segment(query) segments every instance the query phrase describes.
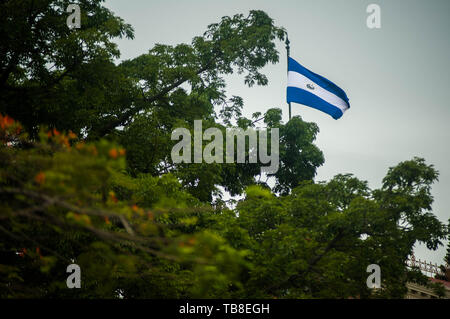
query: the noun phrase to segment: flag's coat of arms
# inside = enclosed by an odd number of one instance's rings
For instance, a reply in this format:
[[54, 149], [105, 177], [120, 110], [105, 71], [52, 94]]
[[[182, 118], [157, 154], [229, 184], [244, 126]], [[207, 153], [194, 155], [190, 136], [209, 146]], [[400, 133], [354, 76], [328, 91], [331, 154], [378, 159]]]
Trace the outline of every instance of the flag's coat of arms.
[[287, 99], [288, 103], [293, 102], [309, 106], [315, 108], [328, 114], [335, 119], [339, 119], [348, 108], [350, 108], [348, 97], [343, 90], [333, 83], [325, 78], [305, 68], [296, 61], [289, 57], [288, 66], [288, 76]]

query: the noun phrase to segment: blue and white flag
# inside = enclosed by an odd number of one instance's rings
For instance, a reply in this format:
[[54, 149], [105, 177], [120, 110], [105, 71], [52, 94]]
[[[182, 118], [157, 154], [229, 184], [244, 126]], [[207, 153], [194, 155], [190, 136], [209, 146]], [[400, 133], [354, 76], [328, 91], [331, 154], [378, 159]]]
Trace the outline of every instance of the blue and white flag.
[[349, 100], [345, 92], [335, 84], [323, 77], [305, 68], [293, 59], [289, 57], [288, 66], [288, 76], [287, 99], [288, 103], [293, 102], [309, 106], [315, 108], [328, 114], [335, 119], [338, 120], [349, 107], [350, 109]]

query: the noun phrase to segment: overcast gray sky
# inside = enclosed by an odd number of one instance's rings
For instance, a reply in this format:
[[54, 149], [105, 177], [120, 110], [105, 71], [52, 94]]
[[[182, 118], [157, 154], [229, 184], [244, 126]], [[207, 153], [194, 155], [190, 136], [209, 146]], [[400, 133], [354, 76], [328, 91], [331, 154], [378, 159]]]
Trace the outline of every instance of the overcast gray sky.
[[[449, 149], [450, 131], [449, 127], [450, 111], [450, 0], [374, 0], [370, 1], [360, 0], [184, 0], [107, 0], [105, 5], [135, 28], [135, 40], [118, 40], [123, 59], [133, 58], [148, 51], [156, 43], [172, 44], [189, 43], [194, 36], [201, 35], [210, 23], [218, 22], [223, 15], [246, 14], [253, 9], [263, 10], [273, 18], [276, 24], [287, 28], [291, 42], [291, 56], [309, 69], [329, 79], [345, 90], [350, 100], [351, 108], [337, 121], [322, 112], [297, 104], [292, 105], [292, 115], [301, 115], [304, 120], [317, 123], [321, 129], [316, 142], [325, 155], [325, 165], [318, 170], [317, 180], [327, 180], [339, 173], [352, 173], [361, 179], [367, 180], [372, 188], [378, 188], [389, 167], [415, 156], [423, 157], [440, 171], [440, 181], [432, 188], [435, 199], [433, 211], [443, 223], [450, 219], [450, 180]], [[228, 76], [228, 94], [244, 97], [244, 115], [250, 117], [253, 112], [262, 112], [273, 107], [283, 108], [285, 122], [288, 118], [288, 109], [285, 102], [287, 76], [284, 44], [279, 42], [280, 62], [263, 69], [270, 80], [268, 86], [247, 88], [239, 76]], [[366, 8], [371, 2], [381, 6], [381, 29], [368, 29]], [[416, 246], [416, 257], [441, 264], [445, 253], [445, 246], [436, 252], [429, 251], [423, 246]]]

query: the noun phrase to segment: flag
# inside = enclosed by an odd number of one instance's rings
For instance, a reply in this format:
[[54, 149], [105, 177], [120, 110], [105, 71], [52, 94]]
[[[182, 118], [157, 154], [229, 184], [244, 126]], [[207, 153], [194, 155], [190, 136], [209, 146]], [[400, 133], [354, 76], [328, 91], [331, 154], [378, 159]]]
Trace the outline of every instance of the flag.
[[349, 100], [345, 92], [335, 84], [323, 77], [307, 69], [289, 56], [288, 65], [288, 76], [287, 99], [287, 103], [294, 102], [315, 108], [330, 115], [335, 119], [338, 120], [349, 107], [350, 109]]

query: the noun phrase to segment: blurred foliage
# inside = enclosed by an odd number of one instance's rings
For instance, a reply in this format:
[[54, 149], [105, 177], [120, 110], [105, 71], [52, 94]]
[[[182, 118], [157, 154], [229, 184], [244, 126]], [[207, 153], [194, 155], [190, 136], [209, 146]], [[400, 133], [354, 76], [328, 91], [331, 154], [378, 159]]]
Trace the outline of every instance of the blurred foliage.
[[[168, 173], [157, 177], [145, 173], [133, 178], [126, 171], [125, 149], [103, 139], [93, 142], [85, 142], [72, 133], [65, 134], [55, 130], [41, 130], [38, 140], [32, 142], [19, 124], [9, 117], [1, 116], [0, 174], [1, 220], [0, 232], [1, 244], [1, 297], [20, 297], [147, 298], [180, 297], [291, 298], [402, 297], [405, 292], [405, 282], [421, 280], [420, 275], [406, 268], [405, 261], [417, 240], [434, 249], [446, 235], [446, 228], [428, 212], [431, 197], [429, 185], [437, 178], [437, 172], [418, 158], [401, 163], [389, 170], [381, 189], [371, 191], [366, 183], [349, 174], [337, 176], [326, 183], [303, 182], [288, 195], [278, 196], [268, 188], [255, 184], [246, 188], [245, 196], [234, 208], [202, 202], [185, 190], [174, 174]], [[379, 264], [382, 270], [383, 289], [374, 294], [365, 286], [366, 266], [373, 263]], [[66, 266], [75, 262], [82, 268], [82, 288], [70, 290], [65, 287]]]

